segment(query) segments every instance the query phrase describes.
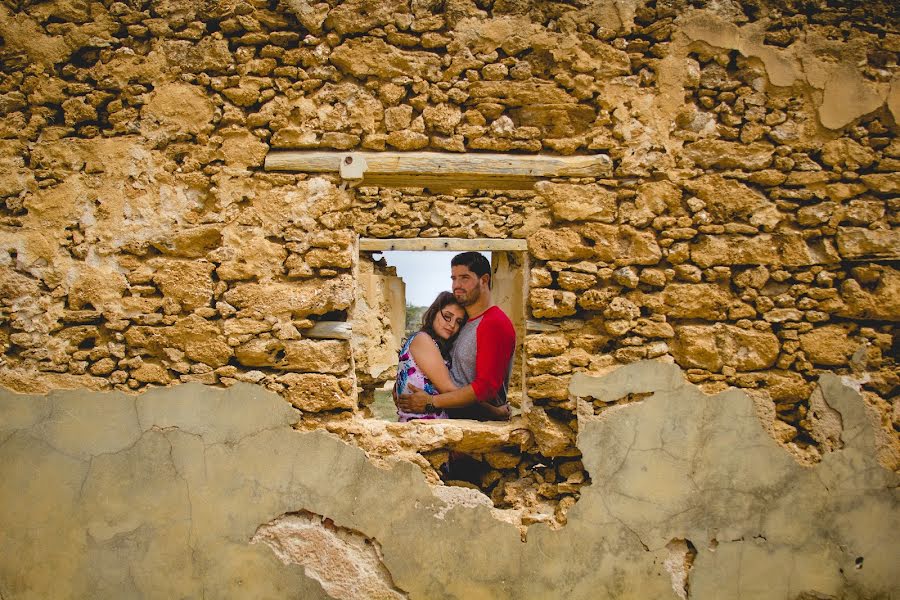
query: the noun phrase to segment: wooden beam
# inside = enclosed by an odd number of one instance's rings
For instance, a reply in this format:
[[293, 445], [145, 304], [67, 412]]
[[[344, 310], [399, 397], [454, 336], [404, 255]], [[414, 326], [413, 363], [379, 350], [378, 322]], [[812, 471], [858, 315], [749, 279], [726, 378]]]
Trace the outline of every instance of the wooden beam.
[[410, 251], [501, 251], [527, 251], [527, 241], [523, 239], [505, 239], [483, 238], [468, 239], [448, 238], [411, 238], [393, 239], [359, 238], [359, 251], [389, 251], [393, 250]]
[[471, 153], [461, 154], [430, 152], [351, 152], [329, 151], [286, 151], [269, 151], [264, 163], [266, 171], [294, 171], [312, 173], [337, 172], [347, 179], [362, 180], [365, 184], [393, 187], [417, 187], [515, 189], [530, 188], [538, 179], [553, 177], [606, 177], [612, 174], [612, 161], [607, 155], [601, 154], [586, 156], [555, 156]]

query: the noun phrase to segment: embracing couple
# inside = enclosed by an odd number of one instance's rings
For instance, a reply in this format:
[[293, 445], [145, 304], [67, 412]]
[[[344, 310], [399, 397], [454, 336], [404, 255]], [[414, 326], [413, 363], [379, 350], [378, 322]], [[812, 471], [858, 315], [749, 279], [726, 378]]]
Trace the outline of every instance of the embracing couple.
[[487, 259], [479, 252], [465, 252], [454, 257], [451, 262], [451, 277], [453, 293], [441, 292], [423, 316], [420, 330], [409, 337], [401, 349], [394, 395], [400, 420], [447, 418], [468, 418], [482, 420], [506, 420], [511, 417], [507, 394], [515, 344], [515, 332], [511, 321], [501, 309], [493, 304], [491, 296], [491, 267]]

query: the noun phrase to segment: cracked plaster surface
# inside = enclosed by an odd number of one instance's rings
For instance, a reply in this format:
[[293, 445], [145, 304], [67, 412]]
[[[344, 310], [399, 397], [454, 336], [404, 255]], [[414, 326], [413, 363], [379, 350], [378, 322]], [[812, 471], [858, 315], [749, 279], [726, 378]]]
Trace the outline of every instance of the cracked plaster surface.
[[[71, 391], [42, 396], [0, 394], [0, 548], [0, 594], [3, 598], [280, 597], [326, 598], [331, 576], [326, 564], [285, 564], [268, 545], [250, 543], [261, 526], [300, 511], [322, 516], [322, 525], [379, 544], [381, 566], [360, 571], [385, 574], [392, 591], [413, 598], [795, 598], [804, 593], [849, 598], [885, 597], [900, 591], [900, 578], [893, 564], [898, 552], [897, 476], [877, 464], [873, 429], [858, 393], [830, 374], [820, 380], [822, 399], [841, 415], [843, 447], [826, 454], [816, 467], [801, 467], [765, 433], [749, 397], [735, 389], [708, 397], [684, 380], [676, 366], [650, 362], [630, 364], [602, 377], [576, 376], [571, 389], [574, 396], [615, 399], [630, 393], [652, 393], [646, 399], [591, 415], [582, 410], [578, 443], [592, 479], [562, 530], [532, 525], [523, 544], [515, 526], [495, 518], [492, 507], [470, 503], [447, 504], [408, 461], [380, 469], [360, 450], [322, 432], [301, 433], [290, 429], [298, 414], [279, 397], [245, 384], [224, 390], [193, 385], [154, 390], [139, 397]], [[673, 567], [672, 544], [683, 541], [697, 549], [682, 573]], [[343, 570], [342, 589], [354, 589]], [[315, 539], [315, 519], [304, 529]]]

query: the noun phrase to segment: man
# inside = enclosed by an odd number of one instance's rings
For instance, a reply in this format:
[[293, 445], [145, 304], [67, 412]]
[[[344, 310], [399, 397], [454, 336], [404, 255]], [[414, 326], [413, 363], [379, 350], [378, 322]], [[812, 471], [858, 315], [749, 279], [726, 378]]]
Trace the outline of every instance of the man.
[[489, 261], [479, 252], [465, 252], [454, 257], [451, 262], [451, 277], [454, 296], [466, 310], [468, 319], [452, 348], [450, 375], [459, 389], [434, 396], [419, 390], [398, 397], [397, 404], [403, 410], [410, 412], [439, 412], [446, 409], [452, 418], [472, 418], [482, 420], [507, 420], [510, 415], [507, 393], [515, 343], [515, 332], [511, 321], [501, 309], [493, 304], [491, 296], [491, 270]]

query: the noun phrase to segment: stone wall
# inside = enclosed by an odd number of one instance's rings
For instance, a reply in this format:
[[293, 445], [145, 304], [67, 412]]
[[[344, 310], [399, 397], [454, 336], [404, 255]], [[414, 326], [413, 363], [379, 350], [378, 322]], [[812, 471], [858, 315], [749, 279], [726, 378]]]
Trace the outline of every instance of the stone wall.
[[[879, 460], [891, 470], [900, 466], [895, 329], [900, 313], [898, 202], [900, 183], [898, 37], [892, 3], [798, 5], [778, 2], [538, 2], [497, 0], [375, 1], [76, 2], [0, 3], [0, 162], [0, 384], [17, 392], [42, 393], [59, 388], [136, 391], [192, 381], [217, 387], [246, 382], [277, 392], [302, 412], [298, 429], [327, 429], [368, 450], [374, 460], [401, 454], [417, 462], [434, 484], [448, 450], [464, 448], [482, 458], [485, 470], [477, 484], [499, 506], [559, 525], [590, 479], [576, 442], [580, 417], [571, 377], [646, 359], [676, 363], [709, 394], [734, 386], [754, 392], [766, 430], [798, 458], [812, 463], [839, 444], [828, 410], [817, 408], [814, 381], [824, 371], [854, 378], [881, 420]], [[358, 237], [525, 238], [529, 249], [528, 317], [542, 327], [525, 338], [525, 414], [508, 426], [432, 432], [364, 420], [350, 342], [308, 336], [318, 321], [345, 321], [355, 305], [359, 264]], [[349, 187], [337, 175], [275, 174], [262, 169], [267, 151], [284, 149], [607, 154], [614, 160], [611, 177], [543, 180], [532, 191]], [[638, 397], [592, 399], [594, 414]]]

